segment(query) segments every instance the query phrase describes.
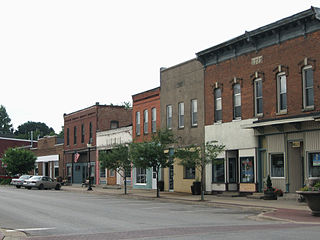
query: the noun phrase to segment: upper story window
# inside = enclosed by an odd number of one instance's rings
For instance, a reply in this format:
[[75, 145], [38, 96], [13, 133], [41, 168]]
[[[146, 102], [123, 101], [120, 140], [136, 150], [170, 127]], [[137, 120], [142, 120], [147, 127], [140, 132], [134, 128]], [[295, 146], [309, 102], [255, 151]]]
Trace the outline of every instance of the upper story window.
[[151, 113], [152, 117], [151, 115], [152, 127], [151, 125], [152, 129], [152, 132], [155, 133], [156, 131], [156, 108], [152, 108]]
[[70, 131], [68, 127], [67, 129], [67, 138], [66, 142], [67, 140], [67, 145], [70, 145]]
[[77, 144], [77, 128], [78, 127], [74, 126], [74, 144]]
[[193, 99], [192, 101], [191, 99], [191, 126], [197, 126], [198, 122], [197, 117], [197, 99]]
[[240, 119], [241, 117], [241, 88], [239, 83], [238, 83], [233, 86], [233, 96], [234, 112], [234, 119]]
[[184, 103], [182, 102], [181, 101], [178, 105], [178, 113], [179, 111], [178, 120], [178, 126], [179, 128], [183, 128], [184, 126]]
[[136, 136], [139, 136], [140, 134], [140, 112], [136, 112]]
[[115, 120], [112, 120], [110, 123], [110, 129], [114, 129], [119, 128], [119, 122]]
[[313, 71], [312, 66], [308, 65], [309, 66], [305, 66], [302, 71], [303, 81], [303, 105], [304, 109], [313, 108], [314, 106], [314, 98], [313, 79]]
[[148, 110], [144, 110], [144, 134], [147, 134], [148, 132]]
[[93, 133], [92, 126], [92, 122], [90, 122], [89, 125], [89, 142], [92, 143]]
[[286, 76], [284, 72], [277, 74], [277, 110], [279, 113], [288, 111], [287, 110], [287, 91], [286, 82], [287, 84]]
[[220, 88], [216, 88], [214, 91], [214, 105], [215, 109], [214, 118], [215, 122], [221, 122], [222, 120], [222, 99], [221, 90]]
[[172, 129], [172, 105], [168, 105], [167, 108], [166, 117], [167, 115], [167, 127], [168, 129]]
[[84, 128], [84, 124], [82, 124], [81, 127], [81, 143], [84, 143], [84, 139], [85, 133]]
[[262, 88], [262, 79], [260, 78], [254, 80], [254, 88], [255, 106], [255, 115], [257, 116], [261, 116], [263, 113], [263, 105]]

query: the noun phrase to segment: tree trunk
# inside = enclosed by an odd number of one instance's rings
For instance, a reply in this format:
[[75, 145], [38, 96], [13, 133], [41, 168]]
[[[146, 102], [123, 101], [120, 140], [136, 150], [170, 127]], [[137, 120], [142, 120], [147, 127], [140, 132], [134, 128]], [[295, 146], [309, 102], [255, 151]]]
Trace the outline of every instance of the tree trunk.
[[204, 162], [202, 157], [201, 173], [201, 201], [204, 201], [204, 180], [205, 182], [204, 175], [204, 169], [205, 171], [204, 166]]
[[124, 183], [125, 195], [127, 194], [127, 187], [126, 178], [126, 174], [124, 178]]

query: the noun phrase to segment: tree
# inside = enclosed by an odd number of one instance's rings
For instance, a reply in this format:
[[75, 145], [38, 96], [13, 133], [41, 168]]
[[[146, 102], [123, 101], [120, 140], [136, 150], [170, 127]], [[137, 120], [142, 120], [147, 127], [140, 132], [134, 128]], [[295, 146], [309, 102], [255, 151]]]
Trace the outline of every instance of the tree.
[[157, 190], [157, 197], [160, 197], [159, 180], [159, 172], [161, 168], [169, 167], [173, 163], [173, 159], [170, 155], [170, 153], [168, 150], [170, 144], [174, 143], [173, 133], [169, 130], [165, 129], [166, 130], [158, 130], [156, 134], [152, 136], [152, 140], [150, 142], [132, 143], [131, 142], [129, 154], [132, 161], [135, 167], [148, 168], [153, 168], [153, 171], [156, 172]]
[[6, 168], [7, 172], [12, 175], [22, 174], [26, 174], [30, 171], [34, 169], [34, 165], [36, 160], [34, 153], [29, 150], [16, 148], [10, 148], [5, 151], [2, 161], [7, 167]]
[[64, 138], [64, 126], [62, 126], [62, 128], [60, 132], [57, 136], [59, 138], [65, 139]]
[[12, 124], [10, 124], [11, 120], [8, 114], [7, 113], [6, 108], [2, 105], [0, 105], [0, 132], [4, 132], [4, 133], [13, 131], [12, 130]]
[[127, 194], [127, 187], [126, 182], [127, 172], [131, 171], [131, 162], [129, 158], [128, 148], [129, 147], [123, 144], [118, 144], [120, 145], [117, 145], [109, 151], [103, 151], [99, 153], [99, 160], [101, 163], [101, 167], [116, 171], [123, 178], [124, 182], [125, 190], [125, 194]]
[[18, 126], [18, 130], [15, 131], [15, 135], [16, 135], [19, 137], [26, 139], [30, 139], [30, 133], [33, 132], [34, 139], [40, 136], [55, 135], [55, 132], [53, 128], [49, 128], [45, 123], [28, 121], [28, 122]]
[[196, 146], [198, 145], [190, 145], [185, 147], [181, 147], [176, 150], [174, 156], [180, 159], [182, 161], [179, 163], [185, 167], [189, 167], [189, 168], [193, 167], [197, 169], [200, 173], [201, 177], [201, 200], [204, 200], [204, 192], [205, 172], [205, 168], [207, 164], [211, 162], [213, 163], [216, 159], [219, 154], [224, 150], [225, 146], [223, 145], [215, 144], [218, 142], [214, 141], [210, 141], [212, 142], [208, 142], [204, 145]]

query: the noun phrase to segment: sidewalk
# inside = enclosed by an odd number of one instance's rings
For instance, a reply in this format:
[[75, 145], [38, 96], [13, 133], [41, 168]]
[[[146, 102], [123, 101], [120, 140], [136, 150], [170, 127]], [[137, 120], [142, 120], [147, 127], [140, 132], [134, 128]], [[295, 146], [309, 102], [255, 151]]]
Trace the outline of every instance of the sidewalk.
[[188, 193], [166, 192], [160, 192], [160, 198], [156, 198], [156, 190], [128, 189], [128, 194], [124, 196], [124, 189], [106, 188], [100, 187], [102, 186], [93, 187], [93, 191], [87, 191], [87, 188], [75, 184], [71, 186], [63, 186], [61, 190], [68, 191], [76, 191], [90, 194], [111, 195], [126, 198], [154, 200], [165, 202], [177, 202], [191, 204], [203, 205], [215, 207], [238, 208], [262, 212], [257, 216], [260, 218], [264, 218], [287, 221], [290, 222], [320, 224], [320, 217], [312, 216], [307, 204], [298, 202], [294, 195], [290, 195], [290, 197], [279, 197], [278, 200], [271, 200], [255, 199], [244, 197], [228, 197], [216, 195], [205, 195], [205, 201], [200, 201], [200, 195], [192, 195]]

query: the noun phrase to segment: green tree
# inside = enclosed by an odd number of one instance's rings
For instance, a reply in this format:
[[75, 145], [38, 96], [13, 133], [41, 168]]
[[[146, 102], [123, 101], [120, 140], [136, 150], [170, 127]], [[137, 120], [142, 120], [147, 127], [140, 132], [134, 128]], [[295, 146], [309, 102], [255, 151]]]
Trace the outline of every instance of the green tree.
[[129, 158], [128, 148], [129, 147], [123, 144], [118, 144], [120, 145], [117, 145], [109, 151], [101, 151], [99, 154], [99, 159], [101, 167], [116, 171], [123, 178], [124, 182], [125, 190], [124, 189], [126, 195], [127, 193], [127, 187], [126, 183], [127, 173], [132, 170], [131, 169], [131, 162]]
[[18, 126], [18, 128], [15, 132], [15, 136], [16, 135], [21, 138], [28, 139], [30, 139], [31, 135], [30, 137], [31, 132], [33, 132], [33, 135], [34, 139], [35, 139], [40, 136], [55, 135], [55, 132], [53, 128], [49, 128], [45, 123], [28, 121], [28, 122]]
[[12, 127], [11, 120], [8, 114], [7, 113], [6, 108], [2, 105], [0, 105], [0, 132], [1, 132], [5, 133], [10, 132], [12, 131]]
[[65, 139], [64, 138], [64, 126], [62, 126], [62, 128], [60, 132], [57, 136], [59, 138]]
[[205, 167], [206, 167], [208, 163], [212, 162], [213, 163], [216, 159], [219, 154], [224, 150], [225, 146], [219, 144], [218, 145], [216, 141], [210, 141], [212, 142], [207, 142], [204, 146], [204, 144], [199, 146], [197, 145], [191, 145], [183, 147], [181, 147], [175, 150], [175, 152], [174, 156], [180, 159], [180, 164], [184, 166], [184, 167], [195, 168], [200, 172], [201, 178], [201, 200], [204, 200], [204, 192], [205, 186], [204, 188], [205, 178]]
[[7, 172], [12, 175], [21, 174], [26, 174], [30, 172], [30, 171], [34, 169], [34, 165], [36, 160], [34, 153], [29, 150], [16, 148], [10, 148], [5, 151], [2, 161], [7, 167], [6, 168]]
[[147, 169], [148, 168], [153, 168], [153, 171], [156, 172], [157, 190], [157, 197], [160, 197], [159, 180], [159, 172], [161, 168], [169, 167], [173, 163], [173, 159], [170, 155], [170, 152], [168, 151], [170, 144], [174, 143], [174, 139], [172, 131], [166, 129], [164, 130], [158, 130], [157, 133], [153, 136], [151, 141], [147, 142], [135, 143], [131, 143], [130, 148], [129, 154], [132, 161], [135, 167], [139, 167]]

